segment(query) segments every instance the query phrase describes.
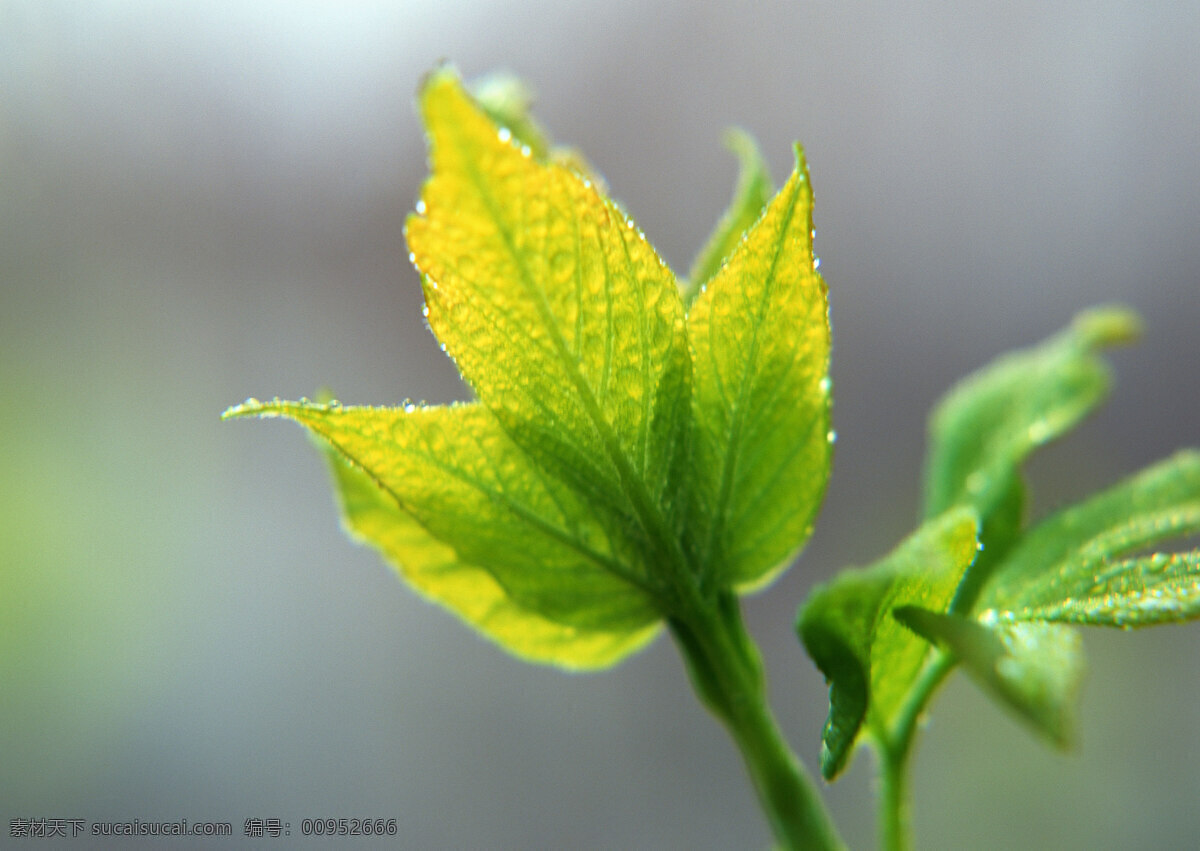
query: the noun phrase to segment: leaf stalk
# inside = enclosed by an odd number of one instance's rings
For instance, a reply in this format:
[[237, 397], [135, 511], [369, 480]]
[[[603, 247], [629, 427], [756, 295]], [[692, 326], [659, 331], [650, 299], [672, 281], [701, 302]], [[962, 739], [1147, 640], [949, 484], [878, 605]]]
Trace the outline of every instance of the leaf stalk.
[[669, 620], [670, 629], [684, 659], [699, 699], [725, 726], [741, 752], [760, 803], [781, 849], [844, 849], [811, 775], [789, 747], [767, 702], [765, 682], [758, 649], [744, 628], [737, 597], [725, 592], [712, 601], [694, 600], [685, 613]]

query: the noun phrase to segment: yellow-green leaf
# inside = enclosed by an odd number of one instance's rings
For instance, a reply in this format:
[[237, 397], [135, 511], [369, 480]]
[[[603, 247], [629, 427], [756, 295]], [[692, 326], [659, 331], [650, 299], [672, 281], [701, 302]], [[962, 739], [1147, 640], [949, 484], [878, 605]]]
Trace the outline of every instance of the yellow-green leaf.
[[[413, 261], [422, 275], [428, 323], [479, 399], [469, 404], [427, 409], [350, 408], [286, 402], [246, 403], [226, 415], [282, 416], [298, 421], [330, 446], [348, 530], [380, 549], [411, 583], [520, 656], [575, 667], [601, 666], [640, 646], [665, 617], [677, 626], [771, 575], [806, 539], [829, 469], [829, 334], [824, 285], [815, 271], [811, 247], [811, 197], [800, 153], [792, 179], [717, 272], [687, 320], [677, 281], [626, 215], [606, 197], [579, 161], [552, 149], [528, 113], [528, 97], [509, 81], [484, 85], [473, 99], [453, 72], [443, 67], [427, 77], [418, 100], [429, 139], [431, 174], [405, 230]], [[759, 205], [763, 179], [743, 138], [747, 176], [739, 216]], [[692, 403], [693, 356], [705, 383]], [[689, 342], [689, 321], [699, 337], [694, 351]]]
[[468, 96], [452, 71], [440, 70], [429, 76], [419, 98], [429, 136], [432, 175], [405, 230], [414, 261], [423, 275], [429, 324], [476, 393], [522, 450], [617, 518], [623, 517], [648, 540], [662, 540], [673, 522], [658, 510], [679, 487], [683, 470], [690, 373], [683, 309], [675, 279], [630, 220], [587, 180], [559, 164], [538, 162]]
[[353, 538], [377, 550], [410, 586], [428, 599], [452, 611], [465, 622], [514, 655], [532, 662], [551, 663], [567, 669], [588, 670], [608, 667], [651, 640], [659, 630], [658, 624], [635, 630], [589, 630], [548, 620], [537, 612], [519, 606], [487, 569], [462, 561], [452, 547], [438, 540], [401, 508], [389, 491], [382, 489], [368, 473], [352, 465], [333, 446], [326, 444], [326, 452], [334, 482], [345, 528]]
[[802, 152], [797, 146], [795, 170], [764, 213], [692, 305], [687, 319], [693, 358], [693, 486], [692, 546], [705, 572], [717, 585], [753, 586], [769, 580], [792, 558], [808, 537], [826, 485], [831, 457], [829, 358], [830, 340], [826, 286], [816, 270], [812, 247], [812, 196]]
[[[535, 613], [534, 641], [544, 643], [543, 621], [588, 632], [609, 634], [627, 650], [639, 645], [660, 616], [646, 587], [646, 568], [633, 551], [601, 525], [569, 488], [542, 474], [510, 440], [487, 409], [479, 405], [405, 409], [272, 402], [246, 404], [230, 411], [228, 416], [280, 416], [300, 422], [370, 480], [388, 507], [394, 506], [413, 519], [425, 536], [416, 536], [407, 523], [397, 531], [386, 526], [392, 512], [379, 516], [377, 506], [355, 493], [353, 506], [365, 506], [366, 513], [348, 514], [352, 527], [409, 569], [425, 576], [445, 558], [447, 551], [424, 546], [426, 537], [449, 548], [456, 565], [485, 571], [510, 602], [504, 614]], [[460, 594], [473, 594], [461, 575], [442, 585], [425, 581], [422, 590], [438, 595], [443, 603], [463, 614], [494, 597], [494, 587], [485, 585], [478, 600], [461, 599]], [[528, 646], [519, 630], [492, 636], [516, 642], [507, 646], [520, 655], [533, 656], [541, 645]], [[410, 565], [404, 559], [414, 555], [417, 563]], [[571, 657], [552, 661], [579, 663]]]

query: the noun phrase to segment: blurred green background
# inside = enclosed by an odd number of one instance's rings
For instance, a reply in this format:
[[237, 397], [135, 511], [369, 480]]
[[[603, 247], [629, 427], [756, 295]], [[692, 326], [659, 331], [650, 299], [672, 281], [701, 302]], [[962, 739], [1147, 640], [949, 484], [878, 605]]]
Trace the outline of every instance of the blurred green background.
[[[402, 587], [377, 559], [341, 536], [322, 460], [291, 425], [218, 421], [220, 410], [250, 395], [296, 397], [330, 386], [344, 402], [450, 401], [466, 393], [426, 329], [400, 229], [426, 171], [412, 97], [420, 75], [447, 56], [468, 76], [508, 68], [537, 90], [539, 115], [559, 140], [583, 147], [671, 266], [685, 268], [729, 197], [736, 168], [718, 140], [730, 123], [754, 131], [781, 180], [795, 139], [805, 142], [817, 193], [817, 244], [832, 297], [838, 449], [828, 501], [801, 562], [768, 592], [747, 602], [749, 625], [764, 645], [777, 710], [792, 742], [815, 765], [826, 690], [790, 632], [796, 605], [812, 584], [842, 565], [871, 561], [909, 529], [915, 516], [925, 413], [948, 384], [1005, 349], [1042, 339], [1091, 303], [1124, 300], [1147, 318], [1148, 336], [1137, 348], [1115, 353], [1118, 387], [1109, 407], [1030, 466], [1039, 514], [1187, 445], [1200, 445], [1200, 6], [1174, 2], [956, 4], [604, 2], [94, 2], [0, 1], [0, 386], [9, 406], [0, 429], [0, 806], [5, 839], [13, 817], [217, 821], [280, 816], [298, 830], [302, 817], [396, 817], [404, 847], [724, 848], [765, 846], [769, 840], [732, 745], [695, 702], [667, 639], [604, 675], [572, 676], [517, 664]], [[1092, 633], [1081, 753], [1056, 756], [957, 678], [940, 698], [916, 759], [917, 843], [928, 848], [1191, 847], [1200, 828], [1200, 626], [1132, 634]], [[875, 836], [868, 757], [827, 795], [849, 842], [867, 848]]]

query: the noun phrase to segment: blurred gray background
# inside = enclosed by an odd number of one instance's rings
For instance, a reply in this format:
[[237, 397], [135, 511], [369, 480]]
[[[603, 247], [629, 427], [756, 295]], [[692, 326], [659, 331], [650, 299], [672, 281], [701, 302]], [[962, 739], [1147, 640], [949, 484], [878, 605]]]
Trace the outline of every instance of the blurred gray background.
[[[341, 536], [322, 460], [289, 424], [218, 421], [220, 410], [250, 395], [300, 397], [328, 385], [345, 403], [448, 402], [466, 393], [422, 322], [418, 287], [400, 232], [426, 171], [421, 131], [411, 105], [419, 76], [447, 56], [468, 76], [507, 68], [537, 90], [537, 113], [557, 139], [583, 148], [671, 266], [684, 270], [729, 198], [736, 167], [718, 139], [734, 123], [757, 134], [780, 181], [796, 138], [806, 144], [816, 191], [817, 244], [832, 296], [837, 457], [827, 503], [801, 561], [769, 591], [747, 601], [747, 620], [765, 648], [776, 709], [793, 744], [814, 765], [826, 706], [825, 686], [791, 634], [795, 605], [836, 568], [877, 558], [913, 525], [927, 409], [950, 383], [1005, 349], [1038, 341], [1092, 303], [1123, 300], [1146, 317], [1146, 339], [1113, 355], [1118, 381], [1112, 404], [1030, 466], [1039, 515], [1200, 438], [1200, 154], [1200, 5], [1174, 2], [915, 4], [805, 2], [709, 5], [686, 2], [94, 2], [0, 1], [0, 385], [9, 410], [0, 424], [0, 818], [58, 818], [243, 821], [251, 817], [304, 817], [397, 817], [404, 848], [763, 848], [770, 842], [732, 745], [694, 700], [669, 639], [602, 675], [572, 676], [516, 663], [401, 586], [376, 557]], [[960, 677], [941, 695], [914, 764], [917, 843], [925, 848], [1191, 847], [1200, 828], [1200, 626], [1128, 634], [1091, 633], [1081, 752], [1052, 754]], [[872, 760], [865, 753], [827, 796], [852, 846], [873, 844]]]

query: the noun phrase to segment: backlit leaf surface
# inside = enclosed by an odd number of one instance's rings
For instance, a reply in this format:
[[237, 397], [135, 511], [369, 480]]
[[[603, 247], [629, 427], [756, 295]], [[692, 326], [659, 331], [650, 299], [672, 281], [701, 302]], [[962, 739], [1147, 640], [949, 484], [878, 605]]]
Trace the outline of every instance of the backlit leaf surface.
[[585, 629], [548, 620], [535, 611], [521, 607], [487, 569], [463, 561], [451, 547], [435, 538], [398, 504], [392, 493], [378, 486], [378, 480], [352, 464], [330, 445], [326, 452], [346, 530], [355, 539], [376, 549], [418, 593], [452, 611], [468, 624], [514, 654], [529, 661], [556, 664], [562, 667], [583, 670], [607, 667], [652, 639], [659, 629], [657, 625], [639, 629], [609, 631]]
[[815, 268], [812, 247], [811, 191], [802, 152], [796, 147], [796, 170], [692, 306], [687, 319], [694, 367], [693, 547], [717, 584], [744, 586], [765, 582], [792, 557], [807, 538], [826, 486], [831, 457], [829, 360], [830, 336], [826, 286]]
[[451, 71], [431, 74], [419, 98], [429, 136], [432, 174], [423, 191], [419, 210], [405, 225], [409, 246], [423, 277], [429, 324], [478, 396], [525, 452], [640, 529], [647, 541], [663, 535], [665, 528], [657, 510], [680, 485], [688, 412], [690, 369], [682, 304], [674, 277], [632, 223], [590, 183], [561, 165], [540, 163], [518, 146], [468, 97]]
[[[270, 402], [239, 406], [232, 415], [282, 416], [303, 424], [361, 472], [396, 506], [412, 517], [434, 539], [449, 544], [459, 562], [485, 570], [518, 607], [567, 626], [591, 631], [638, 633], [659, 619], [652, 599], [644, 589], [646, 568], [608, 538], [605, 530], [565, 485], [541, 474], [507, 436], [490, 413], [478, 404], [413, 409], [327, 406], [310, 403]], [[361, 530], [384, 531], [356, 515], [351, 522]]]
[[[510, 80], [491, 80], [470, 97], [452, 70], [442, 68], [427, 77], [418, 100], [429, 138], [431, 175], [405, 228], [412, 258], [422, 276], [428, 323], [479, 399], [450, 407], [375, 408], [249, 400], [224, 416], [284, 417], [299, 422], [327, 446], [348, 531], [378, 549], [411, 584], [520, 657], [577, 668], [602, 667], [644, 644], [666, 617], [676, 624], [687, 607], [729, 605], [731, 590], [767, 580], [805, 540], [828, 473], [828, 328], [824, 286], [812, 266], [810, 196], [802, 162], [765, 215], [760, 158], [744, 137], [739, 149], [746, 164], [739, 213], [730, 213], [738, 243], [687, 319], [677, 280], [625, 214], [603, 194], [582, 159], [552, 148], [529, 114], [527, 94]], [[693, 357], [703, 358], [693, 399]]]

